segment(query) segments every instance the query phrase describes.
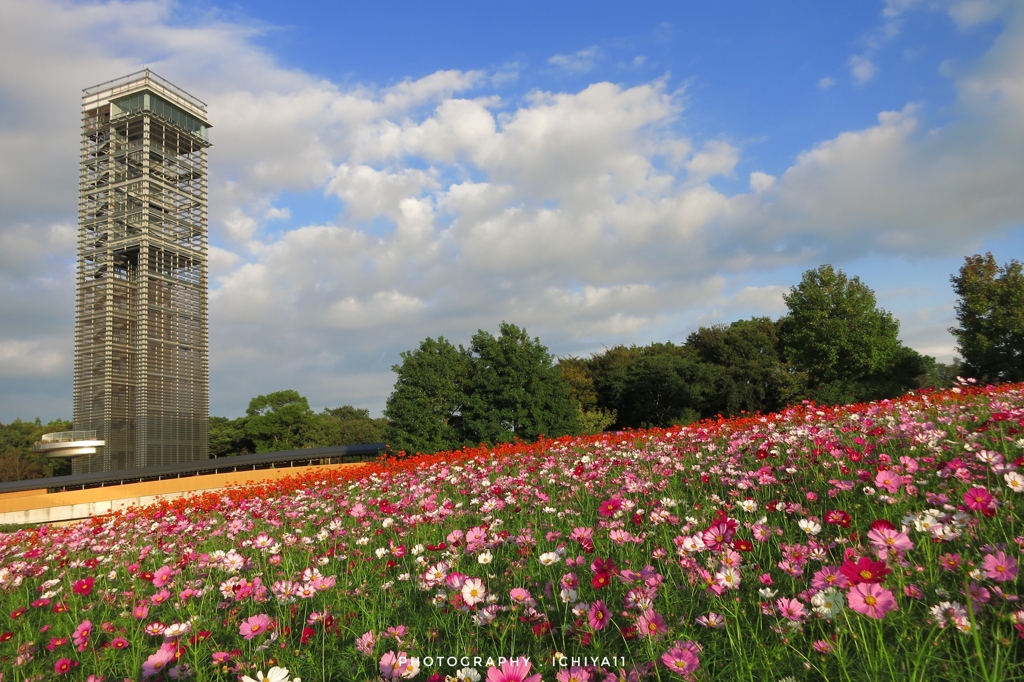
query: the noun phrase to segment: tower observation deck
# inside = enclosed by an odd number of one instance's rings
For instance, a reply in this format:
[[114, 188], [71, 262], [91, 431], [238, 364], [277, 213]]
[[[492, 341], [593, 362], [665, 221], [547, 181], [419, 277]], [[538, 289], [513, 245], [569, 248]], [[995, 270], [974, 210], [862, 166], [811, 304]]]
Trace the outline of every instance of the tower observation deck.
[[[76, 455], [72, 466], [75, 474], [137, 468], [207, 459], [208, 455], [208, 277], [207, 156], [209, 123], [204, 102], [147, 70], [85, 89], [82, 101], [73, 417], [75, 431], [95, 432], [96, 452]], [[54, 449], [51, 456], [71, 456]]]

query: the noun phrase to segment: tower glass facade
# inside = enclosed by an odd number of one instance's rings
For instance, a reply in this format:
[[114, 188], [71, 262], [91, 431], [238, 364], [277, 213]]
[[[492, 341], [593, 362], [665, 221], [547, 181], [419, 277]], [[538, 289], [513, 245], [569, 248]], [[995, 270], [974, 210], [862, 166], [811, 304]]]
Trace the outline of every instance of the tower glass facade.
[[108, 471], [206, 459], [208, 455], [208, 274], [207, 157], [209, 124], [204, 103], [148, 70], [85, 89], [82, 108], [73, 418], [76, 430], [93, 431], [104, 444], [95, 454], [74, 459], [73, 473]]

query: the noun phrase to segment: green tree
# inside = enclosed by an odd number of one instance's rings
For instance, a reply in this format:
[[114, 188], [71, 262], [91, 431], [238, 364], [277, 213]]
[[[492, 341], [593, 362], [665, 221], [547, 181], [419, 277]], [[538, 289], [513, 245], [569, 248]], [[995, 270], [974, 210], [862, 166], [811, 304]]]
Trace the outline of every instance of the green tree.
[[792, 370], [785, 361], [780, 332], [780, 323], [764, 317], [708, 327], [702, 327], [687, 337], [686, 346], [696, 351], [702, 361], [718, 367], [717, 384], [709, 397], [709, 409], [713, 414], [734, 415], [743, 412], [768, 412], [780, 410], [797, 398], [802, 388], [802, 375]]
[[384, 432], [385, 441], [392, 451], [398, 451], [430, 453], [462, 446], [461, 431], [462, 412], [465, 402], [464, 385], [469, 373], [469, 357], [442, 337], [425, 339], [416, 350], [403, 352], [401, 365], [393, 365], [392, 370], [398, 375], [393, 392], [388, 398], [384, 412], [387, 422]]
[[990, 252], [983, 256], [977, 254], [967, 257], [958, 274], [951, 277], [955, 292], [960, 298], [955, 309], [960, 326], [949, 329], [957, 340], [957, 348], [963, 359], [963, 370], [968, 376], [987, 382], [1024, 380], [1024, 273], [1020, 262], [1013, 260], [1000, 268]]
[[253, 453], [257, 450], [255, 443], [246, 436], [244, 430], [245, 418], [230, 419], [225, 417], [210, 416], [208, 424], [209, 440], [209, 451], [211, 457], [216, 458]]
[[72, 422], [64, 420], [54, 420], [44, 425], [38, 417], [32, 422], [16, 419], [5, 425], [0, 422], [0, 481], [13, 481], [67, 475], [71, 473], [71, 463], [69, 459], [63, 458], [52, 459], [34, 451], [33, 445], [41, 439], [42, 435], [48, 433], [72, 430]]
[[888, 397], [915, 387], [917, 378], [925, 372], [924, 358], [903, 346], [898, 339], [899, 323], [890, 313], [877, 307], [874, 292], [856, 277], [850, 278], [828, 264], [804, 273], [801, 281], [784, 298], [790, 312], [782, 321], [782, 339], [788, 360], [796, 369], [807, 372], [810, 396], [822, 402], [837, 403]]
[[567, 386], [547, 349], [538, 338], [530, 339], [526, 330], [502, 321], [497, 338], [482, 329], [472, 338], [468, 352], [470, 373], [466, 386], [466, 403], [463, 413], [463, 434], [469, 442], [506, 443], [515, 439], [534, 440], [541, 435], [552, 437], [578, 432], [578, 403], [572, 399]]
[[326, 408], [321, 415], [338, 422], [338, 437], [333, 445], [352, 445], [384, 442], [387, 420], [383, 418], [377, 419], [370, 418], [369, 410], [356, 408], [347, 404], [337, 408]]
[[251, 399], [242, 428], [243, 435], [254, 444], [257, 452], [270, 452], [326, 446], [336, 439], [338, 430], [331, 420], [319, 418], [310, 408], [307, 399], [291, 389], [264, 395]]
[[701, 361], [693, 350], [669, 343], [652, 345], [643, 349], [640, 356], [628, 366], [617, 412], [620, 426], [633, 428], [660, 427], [690, 423], [706, 415], [708, 399], [715, 387], [715, 368]]
[[599, 398], [590, 364], [587, 360], [571, 357], [559, 359], [557, 367], [568, 388], [570, 396], [578, 403], [577, 419], [580, 433], [585, 434], [599, 433], [616, 422], [617, 418], [615, 411], [601, 408], [598, 402]]

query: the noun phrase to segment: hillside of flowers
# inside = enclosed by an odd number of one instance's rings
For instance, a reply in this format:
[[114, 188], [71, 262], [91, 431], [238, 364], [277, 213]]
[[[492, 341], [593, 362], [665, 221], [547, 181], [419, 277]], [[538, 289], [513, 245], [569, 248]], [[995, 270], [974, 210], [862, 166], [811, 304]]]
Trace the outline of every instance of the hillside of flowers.
[[892, 401], [827, 408], [805, 403], [781, 413], [702, 422], [683, 428], [615, 433], [384, 460], [372, 464], [165, 502], [66, 527], [40, 527], [0, 535], [0, 681], [59, 680], [363, 681], [408, 679], [435, 682], [597, 682], [661, 680], [1024, 680], [1024, 601], [1020, 600], [1024, 477], [1024, 385], [978, 386], [966, 382], [949, 391], [920, 393]]

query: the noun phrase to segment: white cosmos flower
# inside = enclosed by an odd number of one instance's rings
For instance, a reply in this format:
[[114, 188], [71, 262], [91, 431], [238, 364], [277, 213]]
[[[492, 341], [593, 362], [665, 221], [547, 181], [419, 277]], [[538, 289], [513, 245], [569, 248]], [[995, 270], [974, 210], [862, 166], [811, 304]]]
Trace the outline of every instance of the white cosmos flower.
[[1008, 487], [1015, 492], [1024, 492], [1024, 476], [1017, 472], [1012, 471], [1004, 474], [1004, 479]]
[[257, 679], [253, 679], [247, 676], [241, 678], [242, 682], [301, 682], [300, 678], [290, 679], [288, 669], [276, 666], [269, 669], [266, 675], [261, 671], [257, 671]]
[[542, 565], [548, 566], [557, 563], [561, 557], [555, 552], [546, 552], [539, 555], [539, 560]]
[[815, 521], [807, 519], [801, 519], [798, 523], [799, 527], [809, 535], [814, 536], [818, 535], [822, 529], [821, 524]]
[[489, 551], [485, 551], [478, 555], [477, 560], [479, 564], [486, 565], [492, 563], [493, 559], [493, 554]]

